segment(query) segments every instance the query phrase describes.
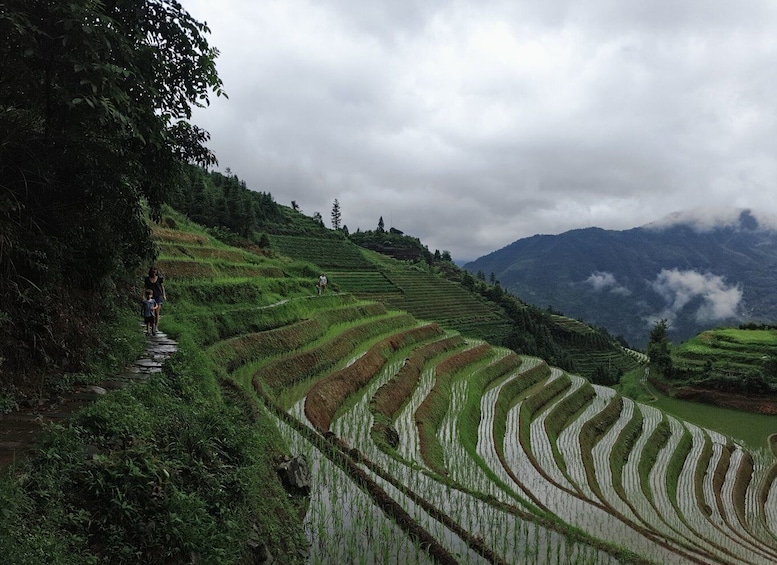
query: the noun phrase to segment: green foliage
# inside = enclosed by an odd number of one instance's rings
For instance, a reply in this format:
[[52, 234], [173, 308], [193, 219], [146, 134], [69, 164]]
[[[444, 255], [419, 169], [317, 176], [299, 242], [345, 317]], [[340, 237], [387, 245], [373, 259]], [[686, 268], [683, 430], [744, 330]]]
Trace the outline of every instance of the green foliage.
[[353, 352], [355, 347], [366, 340], [411, 327], [417, 322], [408, 314], [402, 313], [370, 319], [327, 338], [315, 342], [301, 352], [287, 355], [275, 359], [257, 371], [255, 376], [272, 391], [278, 392], [282, 389], [331, 369]]
[[749, 412], [686, 400], [682, 400], [670, 397], [655, 391], [656, 396], [653, 400], [652, 406], [685, 421], [691, 422], [698, 426], [714, 430], [743, 443], [753, 450], [761, 449], [768, 444], [768, 439], [777, 425], [777, 419], [774, 415]]
[[[601, 383], [614, 384], [623, 373], [636, 367], [638, 362], [623, 352], [622, 346], [602, 328], [594, 328], [578, 321], [527, 305], [503, 289], [499, 284], [487, 285], [449, 261], [449, 253], [437, 253], [441, 257], [431, 267], [425, 262], [411, 264], [365, 250], [360, 254], [348, 241], [331, 238], [287, 235], [270, 235], [272, 248], [286, 255], [315, 263], [325, 268], [337, 289], [357, 293], [360, 297], [380, 299], [394, 308], [407, 310], [419, 319], [435, 320], [444, 326], [497, 345], [504, 345], [519, 353], [544, 358], [551, 364]], [[349, 235], [349, 241], [364, 247], [396, 255], [395, 250], [405, 249], [415, 254], [429, 252], [417, 238], [390, 231], [359, 231]]]
[[[334, 268], [346, 270], [357, 270], [374, 269], [373, 265], [365, 259], [358, 247], [344, 239], [311, 237], [303, 235], [269, 235], [272, 248], [287, 256], [317, 265], [321, 268], [327, 269]], [[318, 277], [319, 273], [313, 273]]]
[[[112, 394], [79, 413], [70, 427], [52, 430], [32, 471], [24, 476], [22, 485], [27, 496], [14, 495], [4, 516], [17, 517], [22, 511], [29, 512], [30, 528], [44, 537], [55, 531], [65, 532], [69, 547], [37, 548], [38, 555], [48, 552], [56, 563], [57, 551], [79, 556], [80, 562], [143, 563], [189, 562], [193, 559], [208, 563], [234, 563], [248, 558], [245, 541], [258, 536], [275, 556], [296, 556], [296, 547], [304, 543], [294, 529], [296, 511], [270, 466], [263, 462], [279, 452], [280, 441], [271, 427], [257, 428], [251, 413], [240, 407], [246, 402], [225, 402], [206, 359], [192, 347], [184, 347], [175, 355], [160, 378]], [[3, 528], [8, 526], [8, 519], [0, 521]], [[285, 519], [288, 529], [281, 531]]]
[[618, 383], [614, 388], [622, 395], [639, 402], [645, 403], [650, 402], [655, 400], [655, 396], [647, 389], [645, 384], [642, 379], [644, 375], [644, 368], [638, 368], [625, 373]]
[[331, 215], [331, 222], [333, 230], [339, 230], [341, 225], [341, 219], [342, 215], [338, 199], [335, 199], [332, 206]]
[[430, 265], [434, 263], [434, 256], [424, 244], [417, 238], [403, 234], [397, 230], [386, 231], [382, 227], [382, 216], [377, 230], [371, 231], [359, 231], [348, 236], [350, 240], [360, 246], [403, 260], [423, 261]]
[[678, 481], [685, 463], [690, 456], [693, 445], [693, 441], [690, 432], [686, 429], [673, 453], [668, 466], [666, 488], [669, 498], [676, 507], [678, 503]]
[[273, 201], [272, 194], [251, 190], [235, 175], [223, 175], [217, 172], [207, 172], [202, 168], [191, 166], [186, 169], [185, 180], [176, 187], [169, 200], [170, 205], [199, 224], [213, 229], [218, 238], [230, 244], [237, 244], [237, 237], [250, 239], [259, 245], [263, 241], [261, 232], [283, 222], [283, 213], [280, 206]]
[[666, 417], [662, 417], [661, 421], [657, 425], [646, 442], [638, 465], [638, 471], [642, 489], [646, 496], [650, 501], [654, 500], [653, 493], [650, 483], [649, 478], [651, 470], [655, 466], [659, 453], [669, 440], [671, 436], [671, 428]]
[[22, 565], [35, 565], [46, 563], [60, 565], [84, 563], [84, 560], [72, 554], [72, 547], [79, 543], [78, 537], [69, 533], [53, 531], [46, 523], [38, 523], [32, 513], [35, 504], [16, 481], [3, 477], [0, 481], [0, 553], [3, 557], [4, 562]]
[[719, 328], [703, 332], [674, 348], [672, 352], [672, 359], [675, 377], [694, 385], [710, 389], [742, 394], [761, 395], [771, 394], [777, 390], [777, 329], [760, 326], [749, 325], [741, 328]]
[[627, 496], [623, 484], [623, 469], [636, 442], [643, 430], [644, 424], [644, 417], [640, 409], [634, 409], [630, 421], [625, 425], [615, 441], [611, 451], [610, 460], [611, 474], [613, 482], [613, 486], [620, 496], [625, 499]]
[[[421, 453], [427, 465], [436, 472], [443, 475], [448, 475], [442, 446], [437, 435], [451, 401], [451, 389], [454, 378], [470, 375], [470, 371], [478, 371], [483, 369], [488, 362], [492, 360], [493, 352], [490, 346], [483, 344], [456, 353], [437, 364], [435, 371], [435, 383], [431, 390], [419, 407], [416, 413]], [[466, 370], [462, 371], [465, 366]]]
[[0, 327], [0, 355], [9, 374], [23, 376], [26, 370], [76, 369], [84, 363], [81, 355], [95, 340], [94, 324], [125, 289], [116, 288], [118, 280], [151, 258], [153, 250], [146, 218], [146, 202], [154, 214], [180, 175], [184, 161], [214, 162], [214, 156], [203, 146], [208, 134], [188, 123], [192, 106], [206, 103], [209, 92], [223, 94], [215, 66], [216, 53], [202, 37], [208, 30], [172, 0], [97, 2], [90, 0], [55, 2], [47, 0], [9, 0], [0, 9], [0, 179], [0, 273], [5, 283], [0, 288], [0, 309], [11, 322]]
[[511, 379], [502, 389], [495, 405], [494, 424], [494, 431], [495, 445], [498, 453], [502, 454], [502, 447], [504, 443], [507, 416], [509, 409], [513, 407], [521, 398], [523, 394], [533, 386], [547, 378], [550, 373], [550, 369], [546, 363], [542, 362], [522, 373], [520, 378]]
[[667, 327], [667, 321], [663, 319], [655, 323], [651, 331], [648, 346], [648, 355], [651, 367], [660, 375], [670, 379], [673, 375], [673, 365], [671, 355], [671, 344], [668, 338]]

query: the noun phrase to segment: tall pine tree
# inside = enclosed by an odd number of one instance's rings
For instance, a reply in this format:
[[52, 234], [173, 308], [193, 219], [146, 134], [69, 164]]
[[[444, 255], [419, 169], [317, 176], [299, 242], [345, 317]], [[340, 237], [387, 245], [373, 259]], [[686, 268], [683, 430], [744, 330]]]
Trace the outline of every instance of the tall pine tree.
[[341, 224], [341, 214], [340, 207], [338, 199], [335, 199], [333, 203], [331, 214], [331, 220], [332, 228], [339, 231]]

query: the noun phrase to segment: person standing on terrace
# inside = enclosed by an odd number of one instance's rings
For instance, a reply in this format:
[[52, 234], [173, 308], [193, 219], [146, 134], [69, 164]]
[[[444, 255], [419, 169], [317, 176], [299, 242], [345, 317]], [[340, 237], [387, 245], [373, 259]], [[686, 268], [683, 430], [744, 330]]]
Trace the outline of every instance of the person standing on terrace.
[[319, 278], [318, 280], [317, 289], [317, 294], [319, 295], [323, 294], [328, 282], [326, 275], [322, 273]]

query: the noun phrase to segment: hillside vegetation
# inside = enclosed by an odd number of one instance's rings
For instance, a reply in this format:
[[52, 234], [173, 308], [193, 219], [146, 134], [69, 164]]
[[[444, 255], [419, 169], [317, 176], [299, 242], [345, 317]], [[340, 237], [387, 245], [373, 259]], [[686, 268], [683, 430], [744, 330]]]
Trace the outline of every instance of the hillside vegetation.
[[[460, 318], [446, 316], [446, 300], [440, 298], [452, 284], [427, 269], [360, 251], [361, 257], [337, 249], [348, 242], [334, 239], [315, 249], [332, 280], [331, 293], [317, 298], [311, 285], [322, 265], [306, 266], [294, 249], [310, 249], [310, 240], [270, 237], [271, 249], [285, 245], [285, 252], [298, 256], [275, 283], [293, 289], [286, 298], [264, 297], [260, 310], [267, 323], [220, 339], [205, 339], [207, 354], [217, 361], [223, 377], [265, 404], [293, 451], [304, 453], [315, 469], [306, 526], [315, 562], [380, 561], [600, 563], [701, 562], [770, 563], [777, 553], [770, 528], [774, 465], [765, 454], [751, 453], [717, 433], [682, 422], [555, 367], [536, 357], [515, 354], [452, 327]], [[428, 300], [439, 308], [440, 322], [394, 306], [419, 274], [420, 286], [430, 292], [430, 279], [441, 281]], [[358, 281], [339, 281], [337, 267], [348, 261], [349, 271], [380, 273], [399, 290], [375, 292], [376, 302]], [[171, 274], [171, 287], [191, 294], [203, 281]], [[581, 345], [598, 333], [559, 317]], [[218, 282], [236, 286], [227, 296], [242, 295], [246, 279]], [[170, 306], [170, 325], [190, 315]], [[229, 300], [216, 319], [233, 310]], [[293, 266], [302, 279], [289, 278]], [[344, 292], [349, 283], [360, 292]]]
[[[698, 228], [705, 211], [698, 210], [698, 219], [692, 210], [678, 218], [667, 217], [655, 224], [624, 230], [607, 230], [595, 227], [573, 230], [557, 235], [536, 235], [520, 239], [464, 266], [472, 272], [493, 273], [507, 290], [539, 308], [549, 305], [567, 315], [597, 326], [605, 326], [614, 335], [620, 335], [638, 349], [646, 346], [650, 330], [648, 321], [668, 316], [672, 319], [671, 340], [679, 343], [715, 326], [745, 323], [774, 323], [777, 319], [773, 274], [777, 263], [777, 233], [770, 227], [774, 224], [754, 210], [731, 208], [728, 222], [705, 229]], [[701, 281], [710, 287], [719, 287], [729, 300], [724, 302], [716, 293], [704, 291]]]
[[[457, 269], [447, 253], [430, 253], [415, 238], [381, 230], [350, 239], [345, 229], [326, 230], [320, 217], [276, 204], [269, 193], [252, 192], [235, 176], [208, 172], [191, 164], [214, 165], [207, 133], [189, 123], [193, 108], [223, 94], [205, 24], [194, 21], [175, 0], [124, 2], [10, 0], [0, 10], [0, 174], [0, 409], [58, 403], [74, 382], [98, 385], [144, 350], [137, 307], [144, 274], [152, 261], [161, 269], [168, 289], [160, 328], [179, 344], [160, 371], [106, 394], [93, 387], [95, 402], [48, 428], [33, 457], [19, 459], [0, 476], [0, 555], [9, 563], [509, 563], [774, 563], [777, 559], [777, 466], [770, 450], [749, 451], [725, 435], [681, 420], [603, 387], [645, 360], [601, 329], [527, 305], [500, 286]], [[312, 286], [322, 270], [330, 275], [331, 286], [319, 297]], [[296, 477], [282, 470], [297, 464]]]
[[741, 327], [739, 328], [718, 328], [704, 332], [672, 349], [672, 358], [674, 370], [677, 376], [721, 390], [756, 393], [772, 393], [777, 391], [777, 328]]
[[[171, 211], [154, 230], [169, 291], [161, 327], [181, 345], [159, 378], [106, 397], [53, 435], [27, 473], [3, 486], [9, 512], [0, 523], [5, 555], [41, 554], [40, 561], [78, 562], [93, 556], [110, 562], [158, 562], [189, 560], [230, 563], [270, 554], [279, 563], [311, 562], [496, 563], [772, 563], [777, 553], [773, 528], [775, 465], [764, 453], [750, 453], [721, 435], [677, 420], [529, 355], [521, 355], [358, 293], [344, 292], [334, 273], [332, 287], [319, 297], [311, 285], [323, 267], [267, 250], [257, 253], [226, 245]], [[288, 498], [274, 469], [284, 454], [304, 454], [313, 474], [307, 498]], [[404, 270], [406, 287], [417, 267], [367, 253], [361, 256], [397, 284], [396, 271]], [[421, 286], [436, 276], [423, 270]], [[454, 284], [441, 279], [440, 290]]]
[[660, 374], [651, 375], [651, 382], [658, 388], [676, 398], [696, 401], [729, 408], [767, 415], [777, 415], [777, 328], [749, 325], [736, 328], [719, 328], [706, 331], [670, 350], [669, 366]]

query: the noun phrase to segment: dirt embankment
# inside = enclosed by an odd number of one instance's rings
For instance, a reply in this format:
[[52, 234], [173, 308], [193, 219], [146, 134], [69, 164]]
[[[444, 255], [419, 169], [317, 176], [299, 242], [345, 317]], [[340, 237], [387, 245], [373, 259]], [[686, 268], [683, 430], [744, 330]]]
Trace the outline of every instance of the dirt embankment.
[[675, 387], [665, 383], [651, 380], [651, 384], [663, 393], [679, 399], [708, 404], [721, 407], [767, 415], [777, 415], [777, 398], [773, 395], [752, 395], [748, 396], [715, 390], [688, 386]]

